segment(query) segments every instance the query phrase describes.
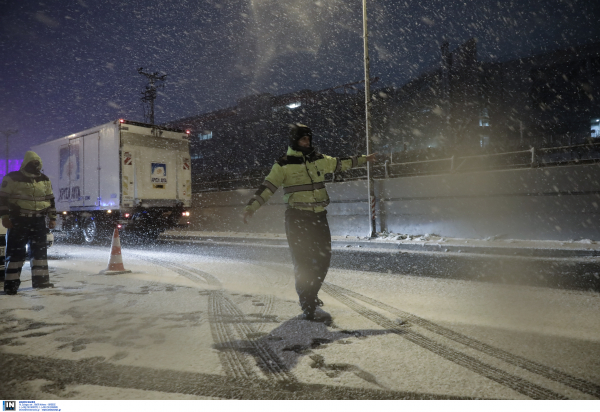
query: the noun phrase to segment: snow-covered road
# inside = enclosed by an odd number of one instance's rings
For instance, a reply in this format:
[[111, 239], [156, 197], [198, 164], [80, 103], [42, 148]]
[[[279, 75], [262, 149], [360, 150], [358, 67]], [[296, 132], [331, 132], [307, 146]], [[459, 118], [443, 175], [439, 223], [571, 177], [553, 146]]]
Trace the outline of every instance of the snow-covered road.
[[179, 252], [123, 248], [123, 260], [130, 274], [104, 275], [110, 248], [57, 245], [50, 250], [51, 276], [55, 289], [31, 290], [29, 267], [24, 268], [22, 288], [17, 296], [0, 295], [0, 367], [5, 375], [0, 391], [2, 399], [197, 399], [220, 398], [265, 399], [406, 399], [488, 398], [499, 399], [600, 399], [600, 293], [542, 288], [336, 269], [331, 269], [320, 296], [333, 320], [324, 323], [299, 320], [291, 265], [279, 262], [239, 260], [220, 256], [215, 249], [199, 246]]

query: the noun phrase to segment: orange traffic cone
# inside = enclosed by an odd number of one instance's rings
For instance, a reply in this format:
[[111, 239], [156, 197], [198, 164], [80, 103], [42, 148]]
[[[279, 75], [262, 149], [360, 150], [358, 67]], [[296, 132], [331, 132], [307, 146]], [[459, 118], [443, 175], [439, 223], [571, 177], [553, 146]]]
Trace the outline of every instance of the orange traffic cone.
[[111, 247], [111, 253], [107, 269], [100, 272], [102, 274], [111, 274], [109, 275], [118, 274], [131, 273], [131, 270], [125, 270], [122, 259], [120, 242], [119, 233], [117, 228], [115, 228], [113, 235]]

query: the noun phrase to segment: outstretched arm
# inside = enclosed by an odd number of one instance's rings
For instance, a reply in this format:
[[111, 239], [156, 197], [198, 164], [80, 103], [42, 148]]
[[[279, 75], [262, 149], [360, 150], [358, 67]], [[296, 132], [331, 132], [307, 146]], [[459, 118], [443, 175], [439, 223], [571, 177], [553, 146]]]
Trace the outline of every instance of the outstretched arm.
[[282, 167], [277, 163], [272, 167], [271, 171], [264, 181], [259, 187], [252, 198], [251, 198], [246, 207], [243, 214], [243, 220], [245, 224], [249, 223], [247, 219], [253, 215], [255, 211], [268, 201], [282, 183], [284, 178], [284, 173]]
[[335, 157], [324, 156], [328, 161], [328, 166], [329, 170], [325, 173], [337, 173], [345, 171], [349, 169], [362, 166], [367, 163], [368, 160], [372, 162], [376, 160], [377, 153], [374, 153], [367, 156], [364, 155], [360, 156], [354, 156], [342, 158], [333, 158]]

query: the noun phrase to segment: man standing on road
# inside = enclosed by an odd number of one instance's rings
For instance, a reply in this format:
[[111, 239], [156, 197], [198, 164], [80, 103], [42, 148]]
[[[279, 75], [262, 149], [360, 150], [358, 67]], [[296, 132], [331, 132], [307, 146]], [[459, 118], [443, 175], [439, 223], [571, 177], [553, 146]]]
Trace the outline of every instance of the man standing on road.
[[29, 244], [32, 276], [32, 287], [37, 288], [54, 287], [49, 281], [47, 257], [47, 238], [46, 217], [50, 219], [48, 227], [52, 230], [56, 225], [56, 213], [54, 197], [51, 183], [48, 177], [41, 172], [42, 166], [42, 160], [35, 152], [29, 151], [25, 155], [24, 160], [19, 171], [11, 172], [4, 177], [0, 189], [0, 215], [2, 219], [2, 224], [7, 228], [6, 241], [4, 290], [7, 295], [15, 295], [21, 282], [20, 278], [22, 267], [27, 256], [26, 245]]
[[314, 320], [316, 307], [323, 305], [317, 296], [329, 268], [331, 256], [331, 237], [325, 208], [329, 203], [329, 197], [324, 184], [325, 173], [338, 173], [364, 164], [375, 159], [375, 154], [342, 158], [334, 158], [316, 152], [312, 145], [312, 133], [310, 127], [297, 123], [290, 129], [290, 140], [287, 153], [274, 164], [269, 174], [246, 206], [243, 218], [244, 222], [270, 198], [279, 186], [283, 185], [284, 200], [287, 204], [285, 215], [285, 228], [294, 266], [296, 289], [303, 312], [302, 319]]

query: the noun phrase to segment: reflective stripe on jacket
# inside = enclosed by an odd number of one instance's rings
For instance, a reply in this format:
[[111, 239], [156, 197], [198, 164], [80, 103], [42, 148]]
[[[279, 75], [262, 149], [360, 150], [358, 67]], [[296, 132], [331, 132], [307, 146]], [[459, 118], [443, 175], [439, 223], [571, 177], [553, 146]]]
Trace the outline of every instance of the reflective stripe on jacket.
[[336, 173], [366, 164], [366, 156], [359, 156], [344, 158], [336, 158], [314, 152], [307, 156], [288, 147], [287, 155], [278, 160], [273, 166], [269, 174], [246, 206], [246, 210], [253, 212], [260, 208], [275, 192], [279, 186], [283, 186], [284, 194], [284, 200], [290, 207], [317, 212], [322, 212], [329, 203], [329, 197], [326, 190], [324, 180], [327, 173]]

